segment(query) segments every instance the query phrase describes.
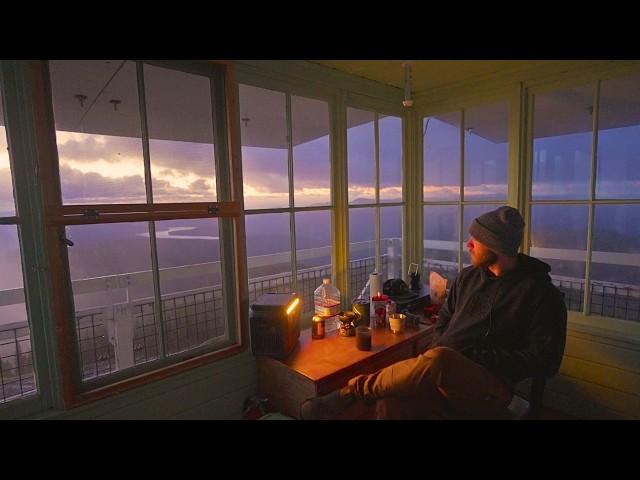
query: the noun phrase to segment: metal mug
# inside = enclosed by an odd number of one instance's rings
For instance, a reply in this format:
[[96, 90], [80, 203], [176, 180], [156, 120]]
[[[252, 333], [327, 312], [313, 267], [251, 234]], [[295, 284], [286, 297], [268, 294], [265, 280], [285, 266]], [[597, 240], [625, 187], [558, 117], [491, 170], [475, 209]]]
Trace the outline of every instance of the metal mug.
[[358, 315], [359, 317], [357, 324], [359, 326], [363, 325], [368, 326], [370, 321], [370, 302], [366, 300], [358, 299], [353, 301], [352, 307], [352, 311]]

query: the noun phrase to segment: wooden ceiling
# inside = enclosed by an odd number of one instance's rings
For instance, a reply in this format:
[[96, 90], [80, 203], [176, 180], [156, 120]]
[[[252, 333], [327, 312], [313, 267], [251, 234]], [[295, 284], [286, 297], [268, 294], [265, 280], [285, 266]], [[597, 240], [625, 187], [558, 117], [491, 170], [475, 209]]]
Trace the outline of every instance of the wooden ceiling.
[[[549, 62], [545, 60], [411, 60], [412, 68], [412, 90], [417, 93], [436, 88], [456, 84], [473, 79], [537, 66]], [[404, 88], [404, 71], [403, 64], [406, 60], [308, 60], [340, 71], [399, 88]]]

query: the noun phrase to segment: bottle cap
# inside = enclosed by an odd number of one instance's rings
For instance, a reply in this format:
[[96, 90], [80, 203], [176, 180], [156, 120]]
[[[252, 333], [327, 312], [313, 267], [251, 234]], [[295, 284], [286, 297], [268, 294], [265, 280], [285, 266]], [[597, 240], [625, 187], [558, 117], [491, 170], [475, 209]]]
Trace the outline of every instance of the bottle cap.
[[324, 278], [323, 280], [323, 284], [326, 285], [328, 285], [330, 283], [330, 279], [328, 278]]

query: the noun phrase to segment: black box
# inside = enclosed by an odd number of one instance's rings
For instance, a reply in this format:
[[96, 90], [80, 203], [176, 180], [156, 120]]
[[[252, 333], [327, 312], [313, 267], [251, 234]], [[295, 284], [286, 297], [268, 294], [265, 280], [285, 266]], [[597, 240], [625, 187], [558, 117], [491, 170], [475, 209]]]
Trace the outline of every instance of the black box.
[[390, 297], [396, 304], [396, 311], [399, 312], [406, 311], [415, 312], [421, 310], [430, 303], [429, 289], [428, 285], [422, 285], [420, 291], [412, 291], [412, 295], [406, 295], [396, 296], [390, 295]]
[[258, 298], [251, 306], [249, 316], [251, 339], [251, 350], [254, 355], [266, 355], [281, 359], [289, 355], [298, 343], [300, 332], [300, 314], [302, 303], [298, 295], [294, 293], [267, 293]]

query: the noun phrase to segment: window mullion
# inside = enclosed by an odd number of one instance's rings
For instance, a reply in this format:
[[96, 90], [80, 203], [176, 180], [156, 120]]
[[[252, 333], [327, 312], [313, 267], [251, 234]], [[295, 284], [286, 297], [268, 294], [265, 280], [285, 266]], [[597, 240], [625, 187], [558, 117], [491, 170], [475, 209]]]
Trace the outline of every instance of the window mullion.
[[235, 114], [239, 109], [239, 103], [236, 95], [237, 87], [233, 74], [228, 69], [224, 76], [216, 74], [213, 78], [217, 81], [211, 82], [212, 113], [217, 200], [225, 202], [229, 201], [238, 205], [238, 214], [236, 218], [221, 218], [219, 222], [221, 271], [223, 282], [223, 308], [227, 318], [236, 320], [227, 322], [228, 338], [235, 338], [244, 343], [246, 339], [245, 321], [248, 308], [246, 249], [244, 242], [232, 240], [245, 238], [244, 221], [241, 208], [243, 195], [239, 164], [240, 150], [239, 136], [235, 135], [234, 131], [239, 131], [239, 120]]
[[293, 138], [292, 125], [291, 102], [291, 94], [286, 94], [285, 110], [288, 154], [287, 158], [288, 164], [288, 178], [289, 200], [289, 213], [290, 229], [291, 273], [292, 271], [291, 287], [293, 291], [297, 291], [297, 258], [296, 237], [295, 222], [294, 199], [294, 179], [293, 156]]
[[458, 205], [459, 206], [458, 213], [459, 242], [458, 249], [458, 271], [461, 271], [463, 267], [463, 238], [464, 218], [463, 206], [464, 198], [464, 175], [465, 143], [464, 139], [465, 113], [464, 109], [461, 110], [460, 127], [460, 199]]
[[375, 177], [375, 190], [374, 194], [375, 202], [375, 248], [375, 252], [374, 256], [375, 260], [375, 270], [380, 273], [382, 264], [380, 256], [381, 247], [380, 206], [380, 161], [379, 154], [380, 150], [379, 145], [379, 115], [377, 111], [374, 114], [374, 145]]
[[[147, 200], [147, 204], [153, 204], [153, 195], [150, 156], [148, 127], [146, 111], [146, 104], [143, 63], [137, 60], [136, 65], [140, 115], [144, 165], [145, 179], [145, 187]], [[162, 304], [158, 258], [155, 225], [155, 221], [148, 221], [152, 274], [154, 289], [154, 318], [158, 323], [160, 335], [159, 355], [161, 359], [165, 357], [165, 339], [166, 337]]]
[[593, 130], [592, 134], [591, 169], [589, 201], [589, 212], [588, 217], [585, 268], [585, 290], [583, 298], [583, 312], [586, 316], [590, 314], [591, 292], [591, 271], [595, 207], [594, 202], [595, 198], [597, 159], [598, 133], [598, 121], [600, 97], [600, 88], [601, 82], [597, 81], [595, 90], [592, 123]]

